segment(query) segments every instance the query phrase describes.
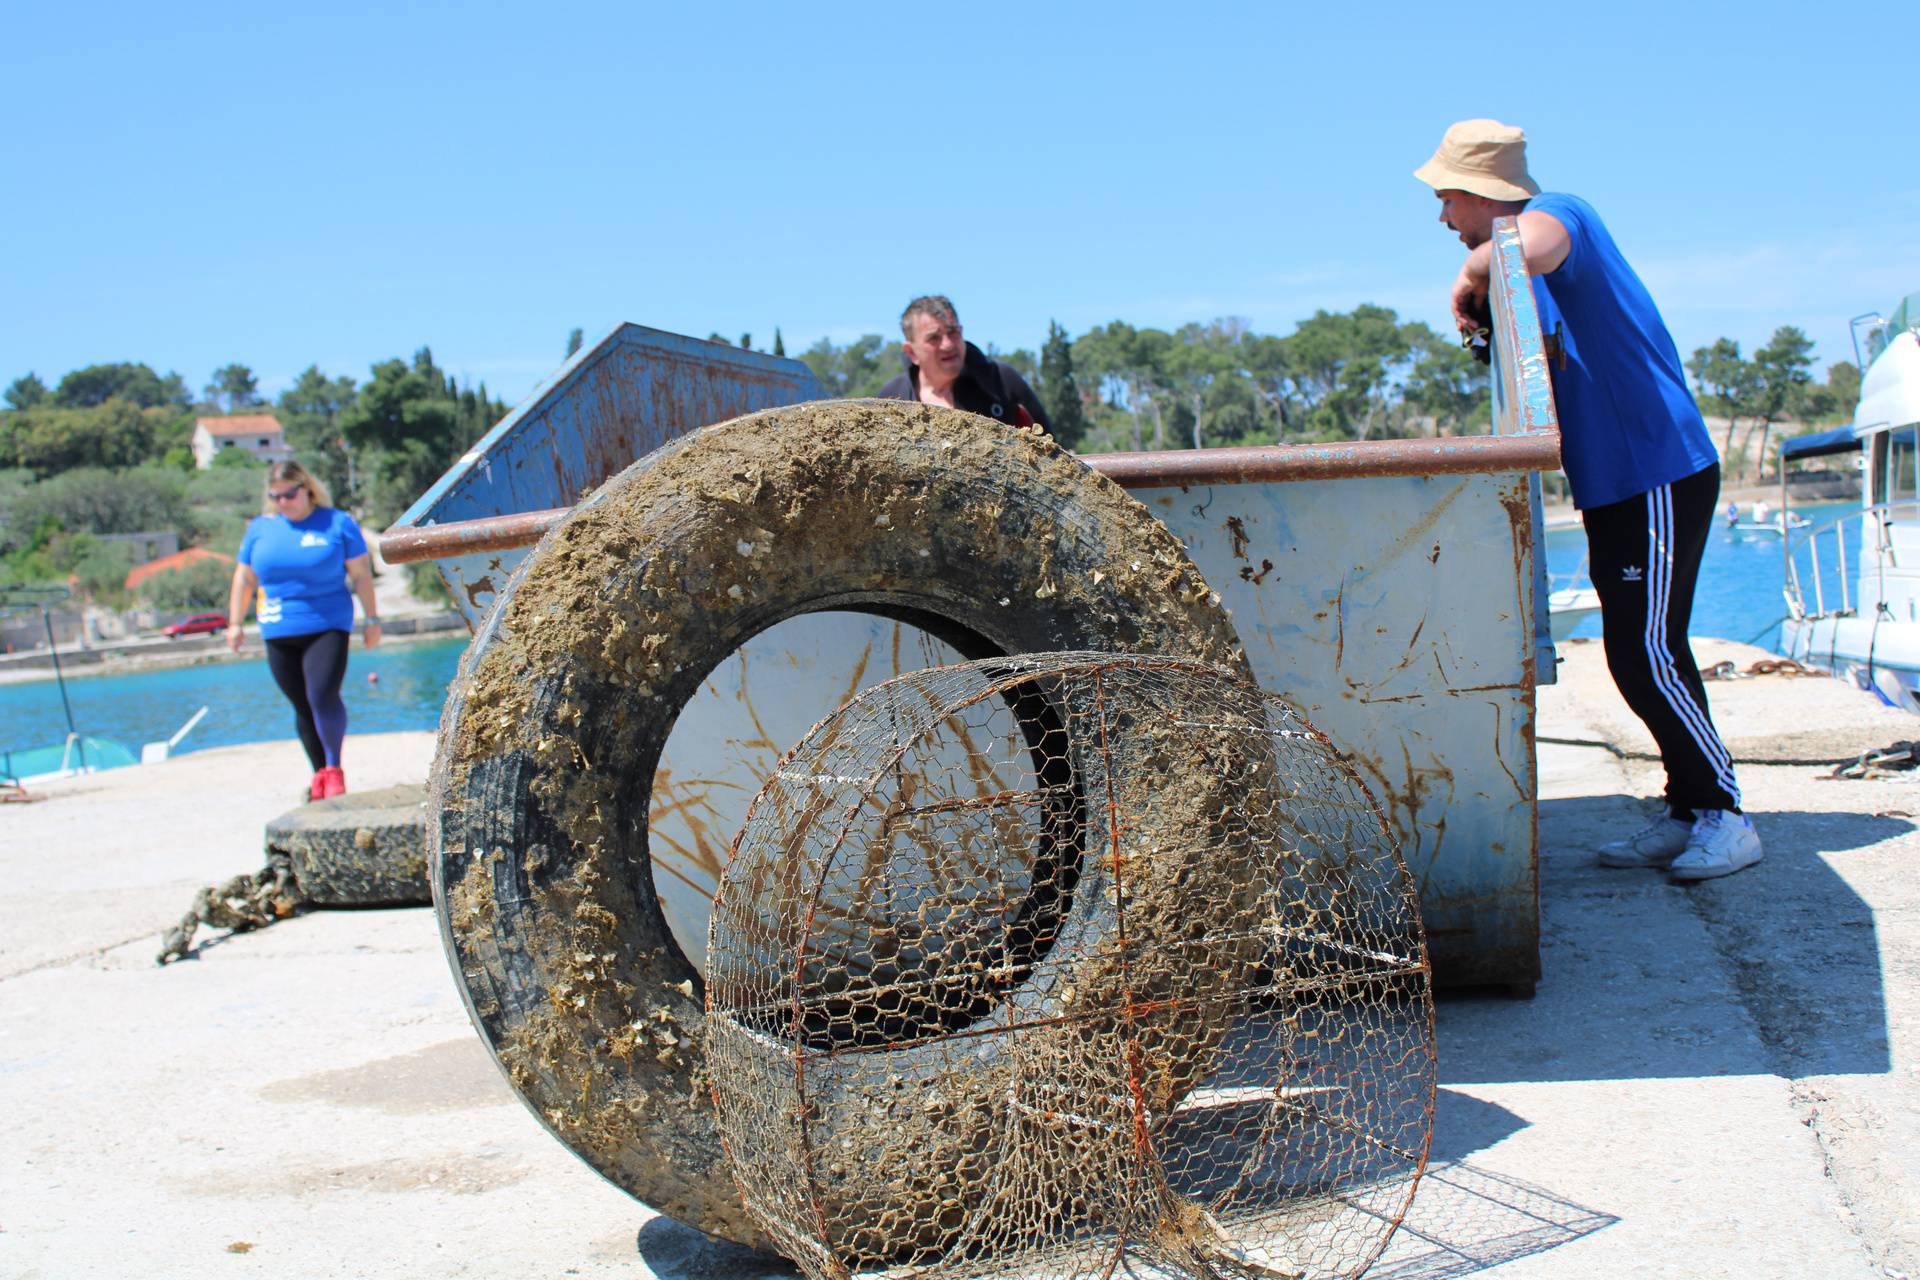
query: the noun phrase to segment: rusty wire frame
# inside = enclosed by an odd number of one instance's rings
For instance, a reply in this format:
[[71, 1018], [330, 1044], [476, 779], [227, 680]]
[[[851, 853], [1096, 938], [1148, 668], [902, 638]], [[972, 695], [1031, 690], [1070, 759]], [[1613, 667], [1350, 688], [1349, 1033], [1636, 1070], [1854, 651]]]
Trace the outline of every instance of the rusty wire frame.
[[1172, 1276], [1355, 1276], [1377, 1258], [1406, 1209], [1428, 1154], [1436, 1083], [1430, 977], [1413, 884], [1382, 815], [1341, 753], [1291, 706], [1229, 671], [1172, 659], [1084, 653], [1010, 657], [910, 673], [866, 691], [821, 722], [784, 760], [754, 800], [713, 904], [708, 971], [707, 1065], [721, 1133], [748, 1212], [808, 1275], [1108, 1277], [1119, 1269]]

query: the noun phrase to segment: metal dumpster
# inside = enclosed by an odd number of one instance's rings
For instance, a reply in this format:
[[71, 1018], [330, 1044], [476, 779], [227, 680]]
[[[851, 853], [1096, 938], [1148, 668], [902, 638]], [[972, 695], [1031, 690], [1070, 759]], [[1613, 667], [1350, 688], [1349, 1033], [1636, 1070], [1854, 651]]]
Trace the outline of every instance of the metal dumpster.
[[[1537, 471], [1558, 467], [1558, 434], [1539, 327], [1515, 226], [1503, 219], [1494, 237], [1495, 423], [1487, 436], [1087, 456], [1086, 462], [1129, 490], [1178, 535], [1229, 608], [1261, 685], [1293, 700], [1352, 757], [1390, 818], [1419, 887], [1436, 982], [1530, 989], [1539, 975], [1534, 686], [1552, 679]], [[472, 626], [533, 543], [594, 487], [652, 448], [696, 428], [764, 408], [822, 398], [822, 387], [803, 364], [625, 324], [578, 354], [475, 446], [380, 541], [388, 562], [436, 560]], [[706, 909], [733, 833], [780, 752], [860, 688], [909, 669], [959, 660], [941, 641], [907, 624], [852, 612], [794, 618], [756, 637], [713, 673], [681, 715], [655, 778], [648, 832], [656, 887], [677, 942], [704, 969]]]

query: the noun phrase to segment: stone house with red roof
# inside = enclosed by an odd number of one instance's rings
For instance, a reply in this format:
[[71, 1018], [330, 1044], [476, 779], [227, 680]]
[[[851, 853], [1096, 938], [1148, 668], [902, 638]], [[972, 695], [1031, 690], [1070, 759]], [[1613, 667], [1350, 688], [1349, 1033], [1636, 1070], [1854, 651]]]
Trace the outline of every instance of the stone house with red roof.
[[201, 417], [196, 419], [191, 445], [199, 469], [209, 469], [218, 453], [235, 448], [244, 450], [256, 460], [268, 463], [285, 460], [291, 456], [281, 425], [273, 414], [245, 414], [217, 417]]

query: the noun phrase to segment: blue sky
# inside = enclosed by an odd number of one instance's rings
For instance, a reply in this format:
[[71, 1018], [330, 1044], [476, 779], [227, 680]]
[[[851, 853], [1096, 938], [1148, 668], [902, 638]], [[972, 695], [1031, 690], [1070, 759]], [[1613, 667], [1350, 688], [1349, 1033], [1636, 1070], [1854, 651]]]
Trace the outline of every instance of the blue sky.
[[1377, 302], [1439, 326], [1460, 248], [1433, 220], [1434, 200], [1410, 175], [1452, 119], [1489, 114], [1527, 127], [1535, 176], [1594, 201], [1661, 304], [1684, 354], [1724, 333], [1751, 349], [1783, 323], [1806, 329], [1823, 364], [1848, 356], [1847, 317], [1920, 289], [1920, 136], [1914, 128], [1920, 20], [1915, 8], [1689, 4], [1538, 5], [1503, 23], [1490, 5], [618, 5], [16, 6], [9, 16], [0, 197], [0, 382], [112, 360], [142, 360], [200, 386], [220, 364], [243, 361], [275, 392], [309, 364], [364, 379], [369, 363], [430, 344], [442, 365], [514, 402], [559, 363], [571, 327], [594, 336], [623, 320], [696, 335], [783, 332], [788, 349], [888, 330], [906, 298], [948, 292], [976, 341], [1036, 347], [1052, 318], [1077, 333], [1113, 318], [1166, 327], [1233, 314], [1280, 333], [1314, 310]]

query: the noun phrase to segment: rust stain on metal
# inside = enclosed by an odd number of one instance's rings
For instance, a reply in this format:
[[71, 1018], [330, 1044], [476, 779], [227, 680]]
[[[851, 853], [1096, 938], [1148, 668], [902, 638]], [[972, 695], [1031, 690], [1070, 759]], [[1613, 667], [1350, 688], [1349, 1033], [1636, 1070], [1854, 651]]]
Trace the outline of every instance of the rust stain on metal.
[[1516, 793], [1524, 798], [1532, 795], [1523, 785], [1507, 764], [1500, 750], [1503, 718], [1501, 706], [1496, 701], [1493, 705], [1494, 713], [1494, 725], [1492, 757], [1512, 783]]
[[1245, 550], [1250, 540], [1244, 523], [1238, 515], [1227, 518], [1226, 525], [1232, 544], [1231, 554], [1236, 558], [1246, 560]]
[[1250, 565], [1241, 567], [1239, 574], [1242, 580], [1258, 585], [1262, 584], [1266, 578], [1272, 571], [1274, 566], [1271, 560], [1263, 558], [1257, 574]]
[[[1530, 491], [1510, 487], [1498, 497], [1509, 521], [1516, 601], [1516, 617], [1529, 619], [1533, 616], [1529, 603], [1534, 581], [1530, 559], [1533, 548], [1533, 511]], [[1524, 646], [1523, 658], [1524, 681], [1530, 705], [1534, 696], [1532, 691], [1538, 676], [1537, 656], [1534, 644], [1529, 643]], [[1527, 730], [1531, 733], [1532, 719], [1531, 714], [1526, 718]]]
[[737, 650], [733, 657], [739, 664], [738, 690], [735, 696], [743, 707], [754, 729], [755, 737], [738, 741], [738, 746], [767, 753], [772, 759], [777, 759], [782, 749], [766, 727], [755, 705], [748, 684], [748, 664], [746, 650]]
[[1531, 504], [1529, 495], [1508, 490], [1500, 495], [1498, 501], [1507, 514], [1512, 538], [1512, 557], [1517, 579], [1525, 576], [1519, 571], [1525, 568], [1526, 555], [1530, 548]]
[[1346, 574], [1343, 572], [1340, 585], [1333, 602], [1333, 610], [1336, 621], [1336, 641], [1335, 666], [1336, 672], [1342, 668], [1344, 655], [1344, 595], [1347, 583]]
[[494, 593], [495, 589], [491, 576], [483, 576], [464, 587], [470, 605], [476, 609], [481, 607], [480, 595]]
[[[738, 783], [712, 778], [675, 779], [669, 767], [662, 765], [656, 772], [649, 804], [649, 842], [656, 842], [654, 865], [701, 894], [710, 897], [720, 877], [731, 837], [723, 820], [717, 833], [714, 820], [722, 815], [712, 796], [715, 790], [744, 790]], [[659, 819], [672, 817], [686, 824], [689, 844], [673, 839], [658, 827]], [[705, 878], [698, 881], [673, 864], [681, 861]], [[659, 857], [662, 848], [676, 856], [669, 858]]]
[[1376, 696], [1363, 695], [1357, 700], [1367, 704], [1400, 703], [1418, 701], [1437, 696], [1454, 697], [1476, 693], [1516, 691], [1523, 686], [1517, 683], [1499, 683], [1445, 688], [1433, 691], [1422, 691], [1400, 695]]

